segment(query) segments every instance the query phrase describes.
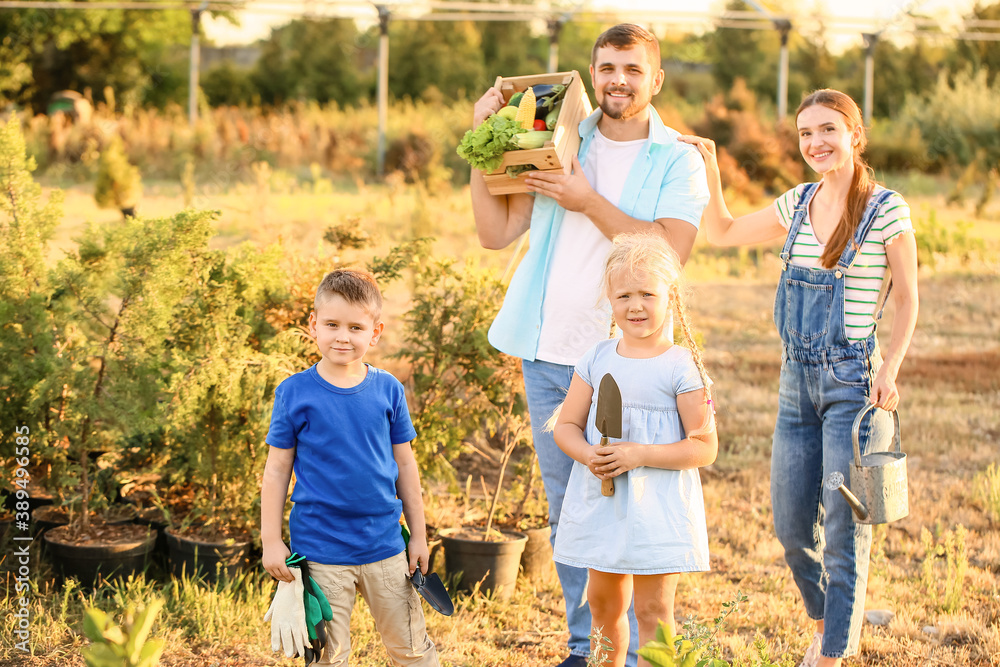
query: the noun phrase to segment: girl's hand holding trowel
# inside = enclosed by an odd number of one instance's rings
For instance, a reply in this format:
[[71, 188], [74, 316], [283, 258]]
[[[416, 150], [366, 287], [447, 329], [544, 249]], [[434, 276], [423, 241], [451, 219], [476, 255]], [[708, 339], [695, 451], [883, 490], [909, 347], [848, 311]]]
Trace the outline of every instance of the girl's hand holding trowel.
[[615, 477], [635, 468], [642, 466], [641, 456], [643, 452], [643, 446], [632, 442], [623, 441], [616, 443], [594, 447], [592, 463], [588, 466], [597, 477], [603, 480]]

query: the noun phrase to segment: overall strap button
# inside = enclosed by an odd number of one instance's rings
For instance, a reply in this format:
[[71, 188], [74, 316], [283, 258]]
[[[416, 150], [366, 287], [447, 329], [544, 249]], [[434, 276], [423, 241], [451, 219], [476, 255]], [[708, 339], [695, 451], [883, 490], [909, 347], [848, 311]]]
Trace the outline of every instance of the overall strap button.
[[835, 276], [838, 280], [839, 279], [843, 277], [843, 274], [839, 269], [835, 271]]

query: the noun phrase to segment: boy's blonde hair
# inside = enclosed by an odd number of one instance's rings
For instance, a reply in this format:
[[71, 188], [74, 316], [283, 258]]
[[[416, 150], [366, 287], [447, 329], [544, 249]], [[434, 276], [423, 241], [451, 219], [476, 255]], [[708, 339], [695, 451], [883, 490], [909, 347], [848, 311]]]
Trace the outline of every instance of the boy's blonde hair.
[[649, 232], [622, 233], [613, 238], [613, 246], [606, 260], [602, 284], [602, 292], [610, 301], [612, 297], [611, 282], [621, 275], [630, 280], [643, 275], [662, 281], [667, 287], [669, 296], [682, 331], [686, 346], [690, 351], [704, 385], [708, 407], [707, 421], [697, 431], [689, 432], [688, 436], [706, 433], [714, 429], [714, 407], [711, 390], [711, 380], [705, 368], [701, 349], [695, 340], [683, 296], [683, 271], [679, 256], [663, 236]]
[[376, 323], [380, 321], [383, 299], [375, 278], [370, 272], [353, 269], [337, 269], [327, 274], [322, 281], [317, 289], [314, 301], [314, 308], [318, 308], [320, 304], [334, 295], [338, 295], [345, 299], [348, 303], [364, 307], [372, 316]]

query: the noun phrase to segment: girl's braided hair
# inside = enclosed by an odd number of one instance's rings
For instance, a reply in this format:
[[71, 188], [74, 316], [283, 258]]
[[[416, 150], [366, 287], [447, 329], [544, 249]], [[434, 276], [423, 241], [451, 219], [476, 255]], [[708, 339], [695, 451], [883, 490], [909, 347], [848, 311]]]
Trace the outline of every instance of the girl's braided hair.
[[705, 423], [695, 431], [689, 432], [688, 436], [710, 432], [715, 429], [714, 410], [711, 388], [712, 382], [706, 370], [701, 349], [696, 342], [685, 303], [683, 290], [684, 284], [682, 267], [677, 253], [661, 235], [648, 232], [622, 233], [614, 237], [612, 249], [607, 258], [602, 283], [602, 292], [610, 301], [612, 277], [623, 275], [629, 279], [643, 274], [663, 282], [668, 287], [668, 291], [686, 346], [690, 351], [704, 386], [708, 409]]

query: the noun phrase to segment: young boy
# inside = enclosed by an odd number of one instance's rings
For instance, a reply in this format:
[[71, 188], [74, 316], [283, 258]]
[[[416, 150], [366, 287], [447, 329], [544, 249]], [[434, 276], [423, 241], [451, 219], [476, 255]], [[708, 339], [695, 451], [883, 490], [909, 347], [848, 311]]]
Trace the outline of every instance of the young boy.
[[[439, 665], [436, 649], [427, 634], [419, 597], [407, 578], [418, 567], [426, 574], [429, 558], [419, 475], [410, 442], [415, 437], [402, 386], [391, 374], [364, 363], [365, 352], [376, 344], [385, 326], [381, 321], [382, 296], [372, 275], [360, 271], [337, 270], [326, 276], [318, 288], [308, 326], [323, 357], [316, 365], [283, 381], [276, 390], [270, 429], [265, 440], [270, 446], [261, 492], [261, 532], [264, 568], [279, 581], [294, 580], [284, 560], [291, 554], [282, 539], [283, 512], [292, 470], [296, 477], [289, 526], [292, 549], [307, 560], [312, 575], [330, 602], [334, 618], [327, 624], [327, 643], [320, 665], [347, 665], [350, 652], [350, 617], [357, 590], [367, 602], [393, 664], [426, 667]], [[410, 532], [408, 564], [399, 522], [401, 510]]]

